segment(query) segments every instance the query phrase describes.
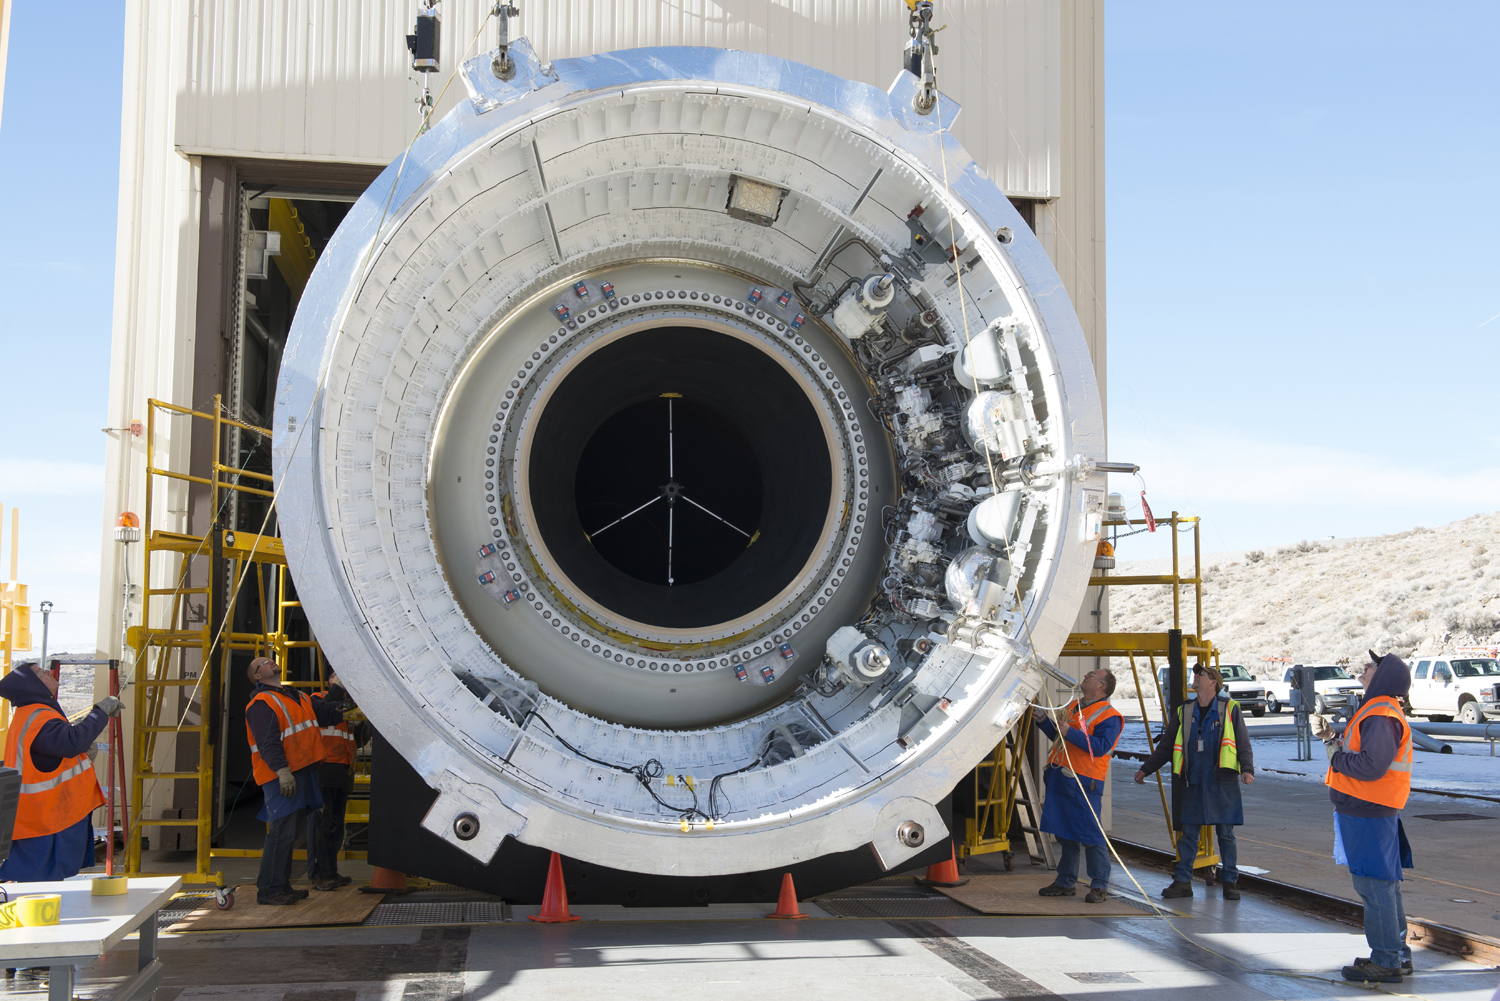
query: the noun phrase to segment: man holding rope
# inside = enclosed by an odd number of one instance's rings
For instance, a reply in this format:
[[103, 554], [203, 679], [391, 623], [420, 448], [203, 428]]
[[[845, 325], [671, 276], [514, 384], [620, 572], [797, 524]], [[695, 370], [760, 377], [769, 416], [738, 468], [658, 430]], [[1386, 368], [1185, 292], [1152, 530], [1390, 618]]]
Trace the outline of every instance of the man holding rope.
[[1055, 742], [1044, 775], [1044, 802], [1039, 829], [1056, 837], [1061, 849], [1055, 881], [1039, 890], [1041, 896], [1075, 896], [1081, 852], [1086, 854], [1091, 887], [1084, 901], [1090, 903], [1104, 902], [1111, 872], [1107, 842], [1098, 820], [1112, 755], [1123, 729], [1123, 717], [1107, 701], [1115, 689], [1116, 678], [1108, 669], [1086, 673], [1080, 683], [1082, 698], [1069, 703], [1060, 716], [1062, 733], [1041, 707], [1032, 709], [1039, 729]]

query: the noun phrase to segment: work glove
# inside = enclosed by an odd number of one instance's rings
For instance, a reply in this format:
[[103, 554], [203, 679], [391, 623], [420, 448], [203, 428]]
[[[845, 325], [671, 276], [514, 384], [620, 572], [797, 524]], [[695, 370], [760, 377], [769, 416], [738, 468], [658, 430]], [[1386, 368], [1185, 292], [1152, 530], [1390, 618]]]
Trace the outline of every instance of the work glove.
[[1328, 759], [1331, 761], [1336, 754], [1342, 752], [1345, 748], [1341, 739], [1335, 739], [1324, 743], [1325, 749]]
[[276, 771], [280, 792], [283, 797], [290, 798], [297, 794], [297, 780], [288, 767], [284, 767]]
[[120, 699], [114, 696], [107, 696], [97, 703], [96, 707], [102, 710], [107, 716], [112, 717], [118, 715], [122, 708], [123, 704]]
[[1330, 723], [1329, 717], [1322, 715], [1315, 714], [1310, 717], [1311, 734], [1321, 740], [1327, 740], [1333, 737], [1335, 733]]

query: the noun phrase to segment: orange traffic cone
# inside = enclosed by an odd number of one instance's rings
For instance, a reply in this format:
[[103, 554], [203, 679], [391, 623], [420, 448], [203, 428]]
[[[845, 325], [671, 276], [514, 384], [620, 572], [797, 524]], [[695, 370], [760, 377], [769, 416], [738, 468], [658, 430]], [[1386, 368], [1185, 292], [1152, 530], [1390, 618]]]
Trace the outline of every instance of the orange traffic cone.
[[930, 865], [927, 870], [924, 878], [918, 878], [917, 883], [938, 887], [956, 887], [966, 884], [969, 880], [960, 876], [956, 862], [956, 852], [950, 839], [950, 860]]
[[397, 895], [409, 892], [406, 875], [398, 871], [379, 867], [375, 867], [374, 872], [369, 885], [360, 888], [360, 892]]
[[809, 916], [800, 911], [792, 876], [790, 872], [785, 872], [783, 878], [779, 895], [777, 909], [774, 913], [767, 915], [768, 918], [783, 919], [801, 919]]
[[551, 852], [548, 874], [545, 886], [541, 912], [534, 915], [528, 915], [529, 920], [544, 923], [562, 923], [580, 920], [579, 916], [570, 915], [564, 878], [559, 853]]

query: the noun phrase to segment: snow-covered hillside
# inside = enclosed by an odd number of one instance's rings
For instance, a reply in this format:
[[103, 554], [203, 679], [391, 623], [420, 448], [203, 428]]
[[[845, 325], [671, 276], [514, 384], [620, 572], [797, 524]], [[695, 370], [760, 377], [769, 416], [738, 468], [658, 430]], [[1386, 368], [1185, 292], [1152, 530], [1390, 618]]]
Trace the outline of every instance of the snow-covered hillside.
[[[1300, 663], [1361, 663], [1367, 649], [1400, 654], [1434, 652], [1459, 645], [1500, 643], [1500, 512], [1473, 516], [1435, 529], [1419, 528], [1397, 534], [1359, 539], [1300, 543], [1289, 547], [1212, 554], [1204, 557], [1204, 633], [1219, 647], [1224, 663], [1240, 663], [1262, 674], [1273, 668], [1267, 657], [1289, 657]], [[1171, 626], [1170, 589], [1157, 586], [1113, 588], [1110, 597], [1111, 629], [1120, 632], [1161, 631]], [[1122, 561], [1116, 573], [1141, 575], [1170, 573], [1170, 560]], [[1193, 632], [1191, 589], [1184, 589], [1183, 628]], [[1183, 572], [1191, 574], [1190, 552]]]

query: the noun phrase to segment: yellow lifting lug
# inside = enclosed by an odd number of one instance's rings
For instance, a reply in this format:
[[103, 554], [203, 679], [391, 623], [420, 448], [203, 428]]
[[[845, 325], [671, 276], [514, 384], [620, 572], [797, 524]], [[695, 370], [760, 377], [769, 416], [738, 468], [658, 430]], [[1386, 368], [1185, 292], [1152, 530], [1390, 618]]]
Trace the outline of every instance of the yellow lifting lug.
[[255, 535], [251, 533], [227, 530], [223, 531], [223, 546], [225, 555], [232, 558], [247, 559], [262, 563], [285, 564], [286, 560], [283, 542], [279, 537]]

